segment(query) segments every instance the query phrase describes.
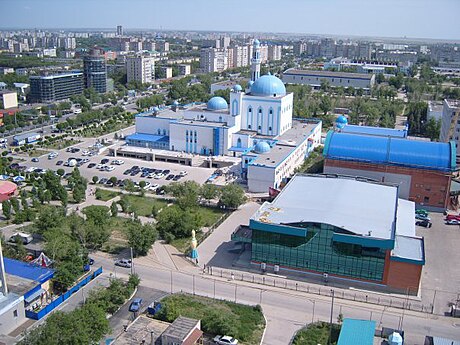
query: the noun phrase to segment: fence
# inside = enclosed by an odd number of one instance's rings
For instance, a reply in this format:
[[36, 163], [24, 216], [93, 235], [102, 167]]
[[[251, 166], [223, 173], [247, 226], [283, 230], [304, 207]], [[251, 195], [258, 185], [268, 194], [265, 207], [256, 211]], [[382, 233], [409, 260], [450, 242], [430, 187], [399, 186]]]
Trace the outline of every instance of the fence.
[[267, 286], [271, 286], [284, 289], [331, 297], [331, 290], [334, 290], [335, 298], [373, 304], [377, 305], [433, 314], [435, 312], [433, 303], [425, 303], [412, 299], [407, 295], [403, 297], [399, 297], [367, 293], [360, 291], [345, 290], [332, 287], [328, 285], [324, 286], [300, 282], [287, 279], [249, 273], [230, 271], [214, 267], [207, 267], [207, 273], [211, 275], [233, 280], [237, 280]]
[[96, 277], [102, 273], [102, 267], [99, 267], [98, 269], [85, 277], [76, 284], [66, 292], [55, 299], [50, 303], [42, 309], [36, 312], [30, 310], [26, 310], [25, 314], [29, 319], [39, 320], [45, 316], [52, 311], [70, 297], [76, 292]]

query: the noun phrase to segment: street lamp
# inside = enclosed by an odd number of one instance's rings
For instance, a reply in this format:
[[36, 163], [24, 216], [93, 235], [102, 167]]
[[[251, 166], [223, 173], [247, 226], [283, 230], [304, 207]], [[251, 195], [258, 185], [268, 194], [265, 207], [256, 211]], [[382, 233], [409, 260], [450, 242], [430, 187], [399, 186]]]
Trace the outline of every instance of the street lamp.
[[331, 345], [332, 331], [332, 323], [333, 317], [334, 299], [334, 291], [332, 288], [331, 290], [332, 301], [331, 306], [330, 320], [330, 324], [329, 337], [328, 344]]

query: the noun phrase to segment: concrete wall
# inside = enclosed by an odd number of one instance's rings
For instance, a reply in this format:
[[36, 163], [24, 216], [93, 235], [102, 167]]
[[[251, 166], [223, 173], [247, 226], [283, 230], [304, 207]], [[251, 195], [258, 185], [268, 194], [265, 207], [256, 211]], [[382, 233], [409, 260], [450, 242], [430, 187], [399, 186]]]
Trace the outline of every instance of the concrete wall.
[[27, 319], [25, 315], [24, 302], [23, 297], [19, 298], [13, 303], [9, 306], [1, 310], [0, 317], [0, 334], [7, 334], [11, 332], [25, 322]]
[[249, 166], [247, 175], [248, 185], [248, 190], [251, 192], [257, 192], [268, 193], [268, 187], [274, 187], [275, 177], [275, 169], [271, 168], [256, 166]]
[[[410, 188], [408, 200], [412, 201], [420, 205], [429, 207], [440, 210], [447, 208], [449, 197], [451, 177], [450, 174], [439, 171], [416, 169], [404, 167], [366, 163], [325, 159], [324, 167], [325, 171], [333, 171], [332, 168], [350, 169], [358, 172], [362, 172], [361, 177], [369, 171], [383, 173], [387, 176], [397, 177], [397, 175], [403, 175], [410, 176]], [[399, 181], [402, 185], [407, 182], [407, 178]]]
[[168, 136], [170, 132], [170, 125], [171, 121], [170, 119], [150, 116], [140, 116], [136, 118], [136, 132], [141, 133], [154, 135], [158, 135], [158, 130], [159, 128], [162, 136], [165, 129]]

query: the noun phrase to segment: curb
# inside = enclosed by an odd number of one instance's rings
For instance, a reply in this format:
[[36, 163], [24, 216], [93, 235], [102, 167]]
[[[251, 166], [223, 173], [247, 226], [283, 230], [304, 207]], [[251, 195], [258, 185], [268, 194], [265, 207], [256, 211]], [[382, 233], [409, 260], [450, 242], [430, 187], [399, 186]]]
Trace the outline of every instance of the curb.
[[263, 333], [261, 338], [260, 345], [262, 345], [263, 344], [266, 331], [267, 330], [268, 322], [262, 308], [262, 313], [265, 321], [265, 325]]

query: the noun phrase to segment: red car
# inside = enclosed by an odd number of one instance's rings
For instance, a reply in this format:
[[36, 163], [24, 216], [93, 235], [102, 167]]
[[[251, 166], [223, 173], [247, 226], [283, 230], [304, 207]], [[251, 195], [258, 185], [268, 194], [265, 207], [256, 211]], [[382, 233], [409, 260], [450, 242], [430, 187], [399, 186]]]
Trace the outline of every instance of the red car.
[[446, 216], [446, 220], [456, 220], [460, 221], [460, 215], [458, 215], [450, 214]]

